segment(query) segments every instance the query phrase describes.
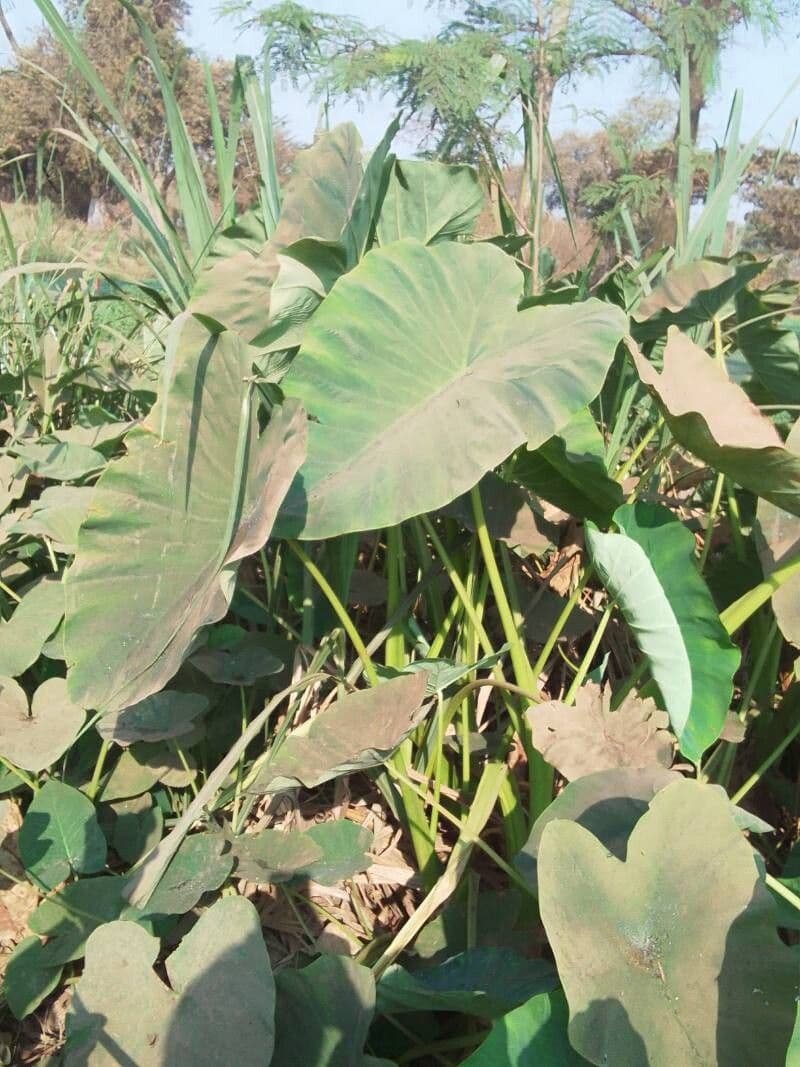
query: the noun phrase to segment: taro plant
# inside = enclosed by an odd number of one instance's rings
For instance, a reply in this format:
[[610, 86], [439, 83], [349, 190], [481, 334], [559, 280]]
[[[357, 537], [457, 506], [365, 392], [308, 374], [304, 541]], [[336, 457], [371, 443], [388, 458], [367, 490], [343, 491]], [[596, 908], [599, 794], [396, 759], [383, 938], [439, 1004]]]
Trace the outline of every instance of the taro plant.
[[[30, 348], [2, 349], [0, 748], [3, 830], [4, 1006], [21, 1028], [64, 995], [67, 1023], [50, 1062], [157, 1064], [562, 1064], [691, 1065], [793, 1062], [797, 972], [796, 739], [800, 712], [794, 665], [800, 465], [792, 424], [800, 376], [795, 287], [755, 288], [763, 265], [743, 256], [649, 260], [593, 285], [585, 275], [526, 298], [524, 272], [502, 243], [473, 237], [483, 191], [471, 168], [394, 158], [395, 123], [368, 157], [352, 125], [325, 132], [298, 159], [273, 225], [236, 222], [214, 234], [179, 306], [158, 301], [117, 340], [124, 352], [138, 345], [143, 380], [95, 370], [94, 292], [82, 336], [54, 362], [35, 322]], [[13, 293], [38, 275], [12, 270], [2, 280]], [[50, 325], [74, 335], [73, 306]]]

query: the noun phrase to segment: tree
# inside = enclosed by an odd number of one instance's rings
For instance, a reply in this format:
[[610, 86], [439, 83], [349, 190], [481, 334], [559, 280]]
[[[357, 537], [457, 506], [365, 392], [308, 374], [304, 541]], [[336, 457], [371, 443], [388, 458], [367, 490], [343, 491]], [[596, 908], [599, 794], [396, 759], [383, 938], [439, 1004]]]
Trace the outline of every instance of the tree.
[[753, 159], [743, 182], [742, 192], [745, 200], [754, 207], [746, 216], [748, 244], [757, 249], [779, 250], [796, 254], [800, 251], [800, 154], [792, 152], [779, 152], [762, 148]]
[[[5, 160], [18, 159], [16, 171], [30, 194], [35, 184], [76, 213], [85, 213], [91, 203], [108, 190], [105, 172], [81, 145], [51, 131], [70, 125], [69, 107], [86, 118], [107, 149], [113, 152], [113, 139], [105, 134], [110, 121], [79, 77], [70, 70], [69, 61], [49, 32], [43, 30], [31, 46], [16, 49], [16, 65], [0, 72], [0, 129]], [[90, 0], [85, 5], [76, 0], [65, 0], [64, 16], [93, 62], [109, 92], [121, 108], [126, 121], [152, 171], [165, 187], [168, 183], [170, 163], [165, 154], [164, 120], [157, 80], [146, 58], [134, 21], [116, 0]], [[157, 40], [165, 64], [179, 87], [186, 82], [182, 62], [187, 56], [178, 36], [186, 16], [185, 0], [142, 0], [141, 11]]]
[[639, 97], [632, 100], [626, 108], [592, 133], [571, 131], [558, 138], [554, 147], [558, 158], [561, 182], [557, 190], [552, 183], [548, 188], [547, 207], [556, 210], [564, 198], [573, 217], [585, 219], [591, 223], [598, 236], [631, 237], [631, 229], [637, 244], [656, 247], [670, 241], [672, 237], [662, 211], [664, 200], [670, 192], [674, 151], [671, 139], [671, 129], [674, 122], [674, 107], [662, 98]]
[[[393, 92], [400, 107], [426, 126], [429, 153], [443, 160], [465, 160], [480, 164], [495, 186], [504, 229], [518, 229], [529, 237], [532, 290], [538, 289], [544, 183], [548, 145], [547, 127], [556, 86], [566, 77], [629, 52], [624, 43], [603, 29], [602, 22], [591, 11], [579, 10], [578, 0], [541, 0], [534, 4], [513, 0], [491, 3], [469, 0], [434, 40], [390, 40], [353, 20], [341, 20], [288, 1], [260, 11], [234, 0], [224, 9], [263, 27], [273, 68], [312, 83], [323, 98], [335, 93], [350, 95], [372, 91]], [[515, 150], [517, 131], [522, 134], [525, 179], [514, 197], [506, 189], [502, 175]]]
[[[559, 84], [575, 75], [635, 56], [651, 59], [678, 85], [685, 66], [689, 104], [689, 150], [696, 146], [700, 118], [717, 70], [719, 57], [737, 25], [754, 20], [768, 33], [776, 27], [781, 3], [794, 10], [798, 0], [493, 0], [464, 0], [456, 6], [458, 13], [432, 40], [388, 40], [352, 20], [344, 21], [288, 1], [259, 12], [250, 1], [230, 0], [226, 9], [264, 28], [273, 65], [309, 82], [325, 97], [333, 93], [354, 94], [372, 89], [390, 93], [427, 130], [429, 151], [440, 159], [480, 162], [498, 190], [497, 201], [505, 227], [529, 236], [532, 289], [537, 288], [540, 235], [548, 163], [556, 169], [547, 131], [553, 98]], [[677, 175], [678, 153], [674, 149], [654, 162], [664, 176], [661, 203], [662, 233], [675, 240], [675, 212], [669, 183]], [[503, 175], [517, 148], [516, 133], [522, 133], [523, 177], [514, 196], [505, 186]], [[651, 196], [653, 183], [630, 183], [627, 200]]]
[[625, 18], [628, 27], [620, 30], [630, 39], [632, 53], [655, 60], [662, 72], [680, 89], [682, 61], [685, 60], [688, 80], [690, 138], [693, 146], [697, 143], [700, 118], [717, 74], [721, 54], [730, 41], [737, 26], [743, 23], [756, 23], [766, 35], [778, 29], [780, 15], [799, 9], [795, 0], [737, 0], [609, 0]]
[[[105, 170], [84, 146], [57, 130], [73, 126], [70, 109], [80, 116], [124, 170], [128, 165], [113, 140], [112, 123], [51, 34], [44, 30], [30, 46], [17, 48], [14, 64], [0, 72], [0, 159], [6, 164], [0, 172], [0, 191], [47, 195], [73, 213], [85, 216], [98, 200], [114, 201], [119, 197]], [[166, 194], [175, 178], [160, 88], [136, 24], [118, 0], [64, 0], [64, 16], [116, 104], [161, 193]], [[172, 80], [181, 111], [210, 187], [214, 187], [213, 143], [203, 64], [179, 39], [189, 7], [184, 0], [139, 0], [137, 8], [155, 36], [161, 59]], [[253, 141], [245, 123], [237, 168], [242, 199], [255, 200], [254, 153], [247, 147]], [[212, 63], [210, 70], [223, 115], [230, 105], [232, 64]], [[292, 153], [291, 143], [279, 126], [277, 141], [279, 163], [285, 170]]]

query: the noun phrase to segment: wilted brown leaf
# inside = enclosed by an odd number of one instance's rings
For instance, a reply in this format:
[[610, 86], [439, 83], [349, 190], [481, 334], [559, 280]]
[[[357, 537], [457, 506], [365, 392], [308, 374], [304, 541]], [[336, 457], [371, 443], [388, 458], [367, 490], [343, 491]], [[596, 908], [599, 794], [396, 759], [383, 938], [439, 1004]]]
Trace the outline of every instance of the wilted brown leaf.
[[[760, 561], [765, 577], [769, 577], [775, 569], [798, 554], [800, 550], [800, 518], [768, 501], [761, 500], [758, 506], [754, 533]], [[800, 577], [794, 576], [774, 592], [771, 603], [780, 630], [786, 640], [798, 648], [800, 641]], [[796, 455], [800, 455], [800, 421], [797, 421], [787, 439], [786, 447]]]
[[660, 374], [644, 357], [635, 344], [629, 343], [632, 358], [641, 380], [653, 389], [664, 408], [666, 420], [677, 442], [718, 471], [727, 474], [739, 484], [794, 514], [800, 514], [800, 458], [785, 447], [772, 423], [762, 415], [740, 387], [728, 379], [725, 369], [676, 328], [671, 326], [664, 351], [663, 369]]
[[622, 767], [640, 768], [655, 764], [669, 767], [672, 762], [674, 739], [665, 728], [669, 721], [667, 713], [658, 709], [652, 699], [642, 700], [632, 692], [615, 712], [610, 709], [611, 693], [609, 686], [603, 691], [596, 683], [588, 683], [578, 692], [575, 705], [571, 706], [559, 701], [552, 701], [533, 706], [528, 712], [534, 746], [566, 779], [571, 780], [599, 771]]
[[380, 764], [409, 733], [422, 717], [428, 676], [427, 671], [400, 676], [375, 687], [355, 692], [335, 702], [331, 707], [292, 731], [273, 757], [266, 764], [248, 789], [250, 793], [268, 793], [299, 785], [311, 788], [344, 774]]

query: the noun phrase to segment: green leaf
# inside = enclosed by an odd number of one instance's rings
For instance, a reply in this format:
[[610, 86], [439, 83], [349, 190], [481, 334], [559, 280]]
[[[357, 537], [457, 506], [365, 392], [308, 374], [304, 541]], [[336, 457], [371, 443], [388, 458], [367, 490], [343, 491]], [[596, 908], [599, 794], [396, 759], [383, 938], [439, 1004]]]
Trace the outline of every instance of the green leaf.
[[277, 884], [297, 878], [309, 879], [324, 885], [332, 885], [368, 868], [371, 861], [366, 853], [373, 844], [373, 836], [367, 829], [345, 819], [313, 825], [306, 830], [285, 832], [267, 829], [233, 838], [232, 854], [236, 862], [235, 876], [258, 884], [270, 883]]
[[159, 941], [133, 922], [111, 922], [93, 932], [87, 944], [85, 970], [75, 989], [68, 1016], [68, 1032], [73, 1035], [63, 1054], [65, 1067], [96, 1067], [124, 1062], [139, 1067], [193, 1067], [205, 1063], [236, 1064], [269, 1064], [274, 1044], [274, 983], [257, 913], [251, 903], [237, 896], [220, 900], [205, 912], [165, 963], [171, 989], [151, 970], [160, 952]]
[[250, 793], [274, 792], [300, 785], [312, 788], [341, 775], [381, 764], [418, 724], [427, 708], [421, 709], [426, 693], [427, 674], [418, 673], [387, 681], [376, 687], [355, 692], [336, 701], [330, 708], [294, 729], [270, 757], [248, 789]]
[[626, 323], [619, 310], [592, 300], [574, 306], [537, 308], [516, 312], [523, 280], [513, 261], [493, 246], [443, 243], [430, 248], [407, 239], [369, 254], [359, 266], [339, 281], [309, 325], [303, 345], [281, 385], [287, 395], [302, 398], [310, 417], [308, 458], [286, 499], [276, 528], [280, 535], [316, 539], [397, 524], [407, 518], [439, 508], [463, 493], [525, 441], [538, 447], [598, 393]]
[[124, 746], [140, 741], [154, 742], [182, 736], [194, 728], [195, 721], [209, 709], [210, 701], [203, 694], [164, 690], [131, 706], [104, 716], [96, 725], [97, 731], [103, 738]]
[[622, 487], [608, 475], [605, 462], [605, 448], [603, 439], [589, 410], [584, 409], [573, 416], [559, 432], [534, 451], [523, 449], [516, 454], [508, 472], [510, 478], [577, 518], [591, 520], [603, 527], [608, 526], [613, 512], [623, 501]]
[[219, 234], [208, 254], [193, 288], [189, 309], [199, 316], [205, 316], [220, 323], [249, 343], [266, 328], [270, 319], [270, 293], [279, 269], [277, 251], [273, 244], [264, 242], [266, 237], [262, 220], [251, 212], [247, 212]]
[[678, 773], [657, 765], [644, 768], [618, 768], [585, 775], [566, 785], [535, 822], [527, 841], [513, 861], [521, 876], [538, 892], [539, 854], [544, 829], [554, 820], [570, 820], [583, 827], [595, 836], [611, 854], [622, 860], [626, 858], [629, 836], [657, 791], [681, 779]]
[[10, 528], [9, 533], [49, 538], [56, 550], [65, 553], [75, 553], [78, 531], [87, 514], [93, 493], [93, 488], [69, 486], [50, 486], [43, 491], [40, 497], [29, 505], [25, 512]]
[[193, 294], [191, 310], [210, 317], [240, 334], [245, 341], [263, 348], [289, 347], [300, 342], [300, 330], [341, 274], [355, 264], [365, 250], [374, 212], [383, 189], [383, 172], [390, 143], [397, 128], [394, 122], [364, 169], [361, 140], [353, 124], [344, 124], [322, 134], [310, 148], [296, 154], [294, 172], [284, 191], [280, 218], [271, 239], [258, 247], [250, 231], [242, 235], [226, 230], [227, 243], [219, 242], [220, 254], [211, 258], [209, 268], [200, 275]]
[[735, 335], [739, 348], [758, 379], [777, 403], [800, 404], [800, 333], [779, 323], [766, 304], [746, 288], [737, 295], [736, 305], [739, 324]]
[[163, 828], [163, 815], [158, 805], [153, 803], [149, 794], [121, 801], [111, 805], [115, 814], [115, 818], [110, 843], [122, 860], [133, 865], [156, 846], [161, 839]]
[[106, 858], [106, 842], [92, 804], [80, 791], [54, 779], [49, 779], [34, 796], [29, 806], [19, 833], [19, 852], [24, 866], [39, 884], [49, 889], [67, 879], [72, 872], [83, 874], [95, 873], [103, 868]]
[[0, 460], [0, 514], [6, 511], [13, 502], [21, 498], [25, 492], [28, 477], [27, 473], [17, 474], [18, 463], [11, 455], [1, 455]]
[[558, 991], [537, 995], [494, 1022], [489, 1036], [477, 1050], [463, 1062], [464, 1067], [543, 1067], [548, 1064], [557, 1067], [575, 1067], [587, 1062], [572, 1049], [567, 1036], [568, 1010], [563, 994]]
[[222, 852], [227, 846], [225, 839], [218, 834], [200, 833], [187, 837], [172, 860], [148, 903], [147, 913], [151, 915], [184, 914], [196, 905], [203, 894], [220, 888], [230, 874], [233, 864], [233, 855], [229, 852]]
[[167, 743], [137, 742], [124, 750], [104, 785], [99, 798], [105, 803], [137, 796], [149, 791], [158, 781], [175, 788], [186, 787], [194, 778], [196, 773], [193, 760], [187, 755], [188, 772], [175, 749]]
[[151, 67], [157, 78], [162, 98], [176, 187], [184, 226], [193, 261], [199, 261], [213, 233], [213, 225], [210, 200], [193, 141], [189, 134], [175, 91], [172, 74], [167, 70], [161, 58], [158, 42], [148, 22], [143, 17], [137, 5], [129, 0], [121, 0], [127, 12], [135, 20], [138, 33], [146, 49]]
[[3, 980], [3, 993], [8, 1006], [15, 1017], [21, 1020], [34, 1011], [43, 1000], [56, 989], [60, 982], [63, 967], [51, 965], [46, 948], [37, 936], [27, 937], [18, 944], [8, 959]]
[[301, 970], [285, 968], [276, 975], [276, 1042], [271, 1067], [366, 1067], [372, 1061], [362, 1053], [375, 1008], [375, 983], [370, 969], [340, 956], [323, 956]]
[[457, 662], [442, 658], [422, 658], [411, 662], [399, 669], [376, 664], [375, 668], [379, 677], [389, 679], [425, 671], [427, 675], [427, 694], [432, 696], [453, 686], [474, 671], [491, 667], [500, 662], [509, 649], [505, 644], [496, 652], [469, 663]]
[[742, 486], [795, 514], [800, 515], [800, 458], [785, 448], [774, 426], [760, 414], [740, 387], [728, 379], [724, 368], [684, 335], [671, 328], [664, 352], [664, 368], [660, 375], [636, 349], [631, 349], [632, 358], [642, 381], [654, 390], [663, 408], [667, 424], [678, 442], [717, 471], [728, 475]]
[[543, 834], [539, 862], [540, 911], [570, 1008], [569, 1038], [574, 1048], [594, 1064], [623, 1064], [634, 1067], [662, 1064], [732, 1067], [748, 1063], [782, 1063], [794, 1024], [797, 965], [793, 952], [779, 940], [775, 927], [775, 909], [764, 882], [763, 864], [738, 830], [724, 792], [684, 779], [657, 793], [630, 836], [627, 862], [620, 862], [583, 827], [561, 820], [551, 822]]
[[798, 1006], [795, 1024], [792, 1035], [785, 1062], [785, 1067], [800, 1067], [800, 1006]]
[[78, 552], [66, 581], [65, 645], [71, 696], [88, 708], [110, 711], [127, 707], [161, 689], [177, 671], [198, 630], [226, 614], [239, 559], [263, 546], [270, 533], [274, 515], [304, 454], [305, 415], [293, 402], [275, 410], [261, 438], [249, 398], [253, 354], [232, 334], [213, 336], [191, 316], [173, 324], [174, 359], [170, 387], [143, 427], [131, 431], [126, 440], [128, 456], [112, 464], [97, 484], [89, 515], [79, 534]]
[[372, 861], [367, 853], [374, 843], [374, 837], [369, 830], [346, 819], [340, 819], [311, 826], [305, 832], [311, 841], [320, 849], [321, 855], [319, 859], [307, 866], [303, 874], [310, 879], [323, 885], [332, 885], [366, 869]]
[[65, 680], [60, 678], [50, 678], [35, 691], [30, 710], [26, 694], [13, 679], [0, 677], [0, 753], [17, 766], [29, 771], [38, 772], [48, 768], [67, 750], [85, 721], [85, 712], [70, 701]]
[[284, 665], [268, 648], [266, 635], [255, 633], [246, 633], [241, 635], [237, 634], [230, 640], [212, 647], [203, 648], [191, 657], [191, 663], [216, 684], [249, 686], [259, 679], [280, 672]]
[[30, 474], [58, 481], [73, 481], [103, 469], [108, 461], [101, 453], [86, 446], [69, 443], [59, 443], [33, 442], [19, 446], [13, 446], [18, 459], [18, 472]]
[[435, 162], [405, 160], [395, 162], [377, 222], [376, 235], [381, 246], [406, 238], [413, 238], [426, 245], [471, 234], [484, 205], [484, 197], [475, 169], [469, 166], [444, 164]]
[[96, 928], [119, 917], [128, 905], [122, 894], [124, 880], [113, 875], [89, 879], [82, 879], [66, 886], [43, 901], [27, 921], [30, 929], [41, 937], [47, 938], [46, 951], [43, 957], [52, 965], [62, 965], [82, 956], [87, 938]]
[[380, 1014], [438, 1011], [458, 1012], [483, 1018], [497, 1018], [536, 995], [550, 991], [557, 986], [557, 976], [552, 964], [543, 959], [527, 959], [501, 948], [484, 947], [470, 949], [435, 967], [410, 971], [399, 965], [390, 966], [382, 976], [377, 986], [377, 1007]]
[[641, 301], [633, 313], [635, 338], [645, 340], [662, 336], [671, 325], [686, 328], [710, 322], [736, 294], [764, 269], [765, 263], [752, 260], [726, 260], [708, 257], [669, 270], [652, 292]]
[[64, 614], [64, 585], [54, 578], [41, 580], [27, 591], [9, 620], [0, 624], [0, 674], [16, 678], [22, 674], [38, 659], [47, 640], [57, 628]]
[[720, 736], [730, 705], [733, 678], [741, 656], [722, 625], [710, 594], [694, 564], [694, 537], [665, 507], [642, 502], [619, 508], [613, 517], [621, 533], [602, 534], [587, 525], [586, 544], [594, 567], [631, 628], [658, 687], [682, 753], [697, 763], [706, 749]]

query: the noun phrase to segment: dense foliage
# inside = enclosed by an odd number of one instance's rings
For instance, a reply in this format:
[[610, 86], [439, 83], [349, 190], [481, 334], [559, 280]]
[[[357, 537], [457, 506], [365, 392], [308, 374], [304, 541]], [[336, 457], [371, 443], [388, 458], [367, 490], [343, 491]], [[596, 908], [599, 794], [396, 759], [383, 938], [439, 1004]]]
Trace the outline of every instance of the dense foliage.
[[[258, 202], [248, 213], [216, 204], [146, 22], [138, 23], [168, 117], [180, 226], [120, 116], [114, 135], [126, 168], [81, 130], [140, 224], [148, 281], [70, 264], [22, 263], [3, 215], [0, 350], [0, 918], [3, 946], [3, 1037], [15, 1062], [102, 1065], [264, 1064], [276, 1067], [462, 1063], [480, 1067], [591, 1063], [651, 1067], [797, 1063], [798, 828], [800, 443], [794, 425], [800, 398], [798, 286], [761, 283], [768, 263], [724, 250], [729, 203], [755, 151], [730, 139], [697, 215], [668, 248], [621, 261], [599, 280], [587, 269], [545, 284], [518, 253], [531, 235], [473, 236], [486, 192], [472, 167], [394, 157], [395, 121], [370, 155], [351, 124], [322, 132], [280, 188], [266, 83], [239, 71], [258, 152]], [[103, 99], [103, 81], [50, 0], [37, 0], [84, 81]], [[233, 190], [238, 124], [218, 114], [215, 182]], [[691, 169], [673, 191], [677, 203], [694, 195]]]

